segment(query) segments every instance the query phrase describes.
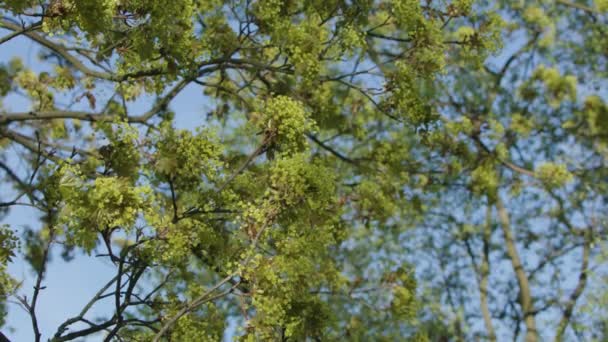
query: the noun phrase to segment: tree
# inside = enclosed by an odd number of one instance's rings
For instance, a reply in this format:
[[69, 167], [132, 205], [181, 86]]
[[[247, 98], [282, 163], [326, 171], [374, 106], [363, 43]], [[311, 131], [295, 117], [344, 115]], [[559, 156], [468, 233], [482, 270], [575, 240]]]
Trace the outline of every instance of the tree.
[[[4, 0], [1, 45], [19, 39], [36, 43], [42, 65], [34, 67], [15, 57], [0, 67], [0, 163], [4, 185], [13, 190], [0, 200], [5, 212], [26, 205], [41, 224], [31, 229], [9, 226], [1, 228], [2, 295], [28, 312], [36, 341], [72, 339], [214, 341], [231, 334], [243, 340], [453, 340], [518, 338], [522, 333], [527, 341], [602, 337], [604, 312], [594, 301], [604, 280], [605, 123], [608, 117], [605, 95], [607, 2], [551, 2], [372, 0], [230, 1], [62, 0], [42, 1]], [[52, 257], [58, 253], [66, 260], [104, 258], [116, 271], [78, 313], [60, 312], [66, 320], [53, 331], [40, 331], [37, 308]], [[205, 124], [197, 128], [175, 108], [185, 90], [196, 88], [210, 110], [197, 119]], [[22, 288], [18, 276], [8, 273], [6, 264], [19, 256], [33, 269], [34, 289]], [[104, 318], [91, 317], [91, 309], [110, 299], [112, 306]], [[12, 109], [16, 96], [26, 97], [29, 110]], [[192, 129], [177, 129], [180, 120]], [[236, 321], [236, 332], [226, 325]]]
[[[426, 280], [423, 303], [440, 303], [436, 308], [426, 307], [427, 315], [448, 324], [461, 340], [477, 336], [493, 340], [523, 337], [526, 341], [592, 339], [601, 328], [593, 325], [607, 320], [602, 305], [595, 304], [596, 298], [585, 300], [585, 294], [600, 290], [605, 279], [605, 143], [602, 127], [606, 113], [606, 47], [606, 3], [598, 1], [594, 3], [555, 1], [522, 3], [496, 2], [491, 4], [503, 20], [502, 38], [505, 44], [499, 55], [486, 59], [476, 67], [469, 63], [447, 63], [447, 71], [438, 98], [441, 116], [427, 135], [423, 150], [435, 152], [434, 168], [448, 171], [425, 180], [422, 195], [428, 208], [419, 228], [410, 231], [408, 253], [426, 272], [417, 267]], [[461, 33], [475, 40], [475, 28], [460, 27]]]

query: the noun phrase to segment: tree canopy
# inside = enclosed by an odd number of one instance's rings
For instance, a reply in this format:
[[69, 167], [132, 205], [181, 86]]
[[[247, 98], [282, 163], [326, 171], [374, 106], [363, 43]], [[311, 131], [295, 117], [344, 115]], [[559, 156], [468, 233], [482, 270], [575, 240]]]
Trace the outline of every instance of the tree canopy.
[[[227, 338], [249, 341], [363, 341], [574, 340], [608, 339], [606, 236], [608, 127], [608, 1], [600, 0], [491, 1], [487, 0], [36, 0], [0, 0], [0, 45], [34, 43], [35, 61], [4, 50], [0, 56], [0, 222], [21, 206], [38, 225], [7, 223], [0, 228], [0, 290], [4, 320], [18, 310], [26, 311], [35, 340], [176, 341], [217, 341]], [[65, 320], [51, 331], [42, 331], [38, 314], [50, 265], [62, 261], [104, 259], [114, 273], [77, 312], [54, 312]], [[202, 101], [206, 108], [193, 116], [177, 110], [181, 101]], [[27, 263], [30, 274], [10, 273], [10, 262]], [[92, 308], [105, 305], [105, 317], [92, 316]], [[192, 89], [198, 98], [179, 97]], [[34, 287], [21, 286], [26, 276]]]

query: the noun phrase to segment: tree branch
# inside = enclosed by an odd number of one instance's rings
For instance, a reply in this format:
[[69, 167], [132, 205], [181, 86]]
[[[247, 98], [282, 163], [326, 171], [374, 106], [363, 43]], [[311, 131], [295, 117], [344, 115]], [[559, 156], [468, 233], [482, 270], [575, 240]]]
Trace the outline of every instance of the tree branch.
[[[60, 340], [63, 332], [67, 330], [69, 325], [76, 323], [82, 320], [86, 314], [97, 301], [101, 299], [103, 294], [118, 278], [120, 274], [117, 274], [101, 288], [87, 304], [83, 308], [78, 315], [71, 318], [67, 320], [59, 326], [52, 340]], [[129, 266], [123, 271], [126, 272], [129, 270]]]
[[35, 341], [39, 342], [41, 338], [41, 334], [39, 329], [37, 317], [35, 312], [40, 291], [45, 288], [41, 286], [42, 281], [45, 275], [49, 252], [54, 236], [53, 228], [49, 227], [50, 232], [47, 243], [44, 249], [41, 262], [40, 268], [37, 273], [36, 283], [34, 287], [34, 292], [31, 301], [29, 305], [29, 310], [33, 328], [34, 332]]
[[314, 135], [310, 133], [307, 133], [306, 136], [322, 148], [330, 153], [339, 159], [345, 162], [351, 164], [356, 165], [359, 163], [358, 162], [345, 156], [338, 152], [334, 149], [320, 140]]
[[601, 13], [597, 10], [591, 7], [582, 4], [569, 1], [565, 0], [556, 0], [556, 2], [565, 6], [581, 10], [586, 12], [590, 14], [599, 14]]
[[562, 341], [565, 331], [571, 320], [577, 301], [582, 294], [587, 284], [587, 275], [591, 245], [591, 227], [586, 232], [585, 241], [583, 248], [583, 253], [578, 282], [576, 287], [571, 294], [559, 323], [556, 334], [555, 341]]
[[[12, 33], [7, 35], [7, 36], [0, 38], [0, 45], [1, 45], [20, 35], [27, 33], [27, 32], [36, 30], [42, 27], [41, 23], [43, 22], [39, 21], [27, 27], [23, 27], [19, 30], [15, 30], [8, 28], [14, 32]], [[0, 23], [0, 27], [4, 27], [4, 23]]]
[[[26, 31], [21, 33], [43, 46], [55, 52], [84, 74], [88, 76], [111, 81], [119, 81], [123, 78], [104, 72], [101, 72], [93, 70], [84, 65], [80, 60], [72, 55], [62, 46], [53, 42], [34, 32], [30, 31]], [[4, 27], [13, 31], [18, 32], [22, 31], [22, 27], [6, 19], [0, 20], [0, 26]]]
[[534, 305], [528, 278], [521, 262], [513, 236], [508, 213], [499, 195], [497, 194], [495, 203], [505, 240], [508, 255], [517, 279], [519, 287], [519, 300], [522, 308], [526, 330], [526, 342], [534, 342], [538, 340], [538, 334], [536, 326], [536, 321], [534, 315]]
[[480, 299], [480, 304], [489, 341], [496, 341], [496, 333], [492, 322], [492, 318], [488, 303], [488, 279], [490, 271], [490, 262], [489, 258], [490, 248], [490, 243], [492, 231], [492, 208], [489, 202], [486, 211], [486, 220], [483, 235], [483, 248], [480, 281], [479, 285]]

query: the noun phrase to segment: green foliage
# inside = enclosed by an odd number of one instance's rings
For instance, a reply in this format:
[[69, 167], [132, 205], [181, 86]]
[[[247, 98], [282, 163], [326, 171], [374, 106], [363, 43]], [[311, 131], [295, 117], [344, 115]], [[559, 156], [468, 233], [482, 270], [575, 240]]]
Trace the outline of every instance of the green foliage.
[[596, 95], [592, 95], [585, 99], [584, 106], [581, 112], [581, 116], [583, 117], [586, 122], [590, 135], [602, 135], [608, 128], [606, 125], [608, 118], [608, 106], [602, 98]]
[[472, 190], [476, 193], [482, 195], [488, 194], [493, 197], [499, 185], [499, 180], [495, 165], [491, 161], [487, 161], [479, 166], [471, 172], [471, 180]]
[[20, 241], [13, 230], [10, 229], [8, 225], [0, 225], [0, 304], [0, 326], [4, 326], [7, 312], [7, 309], [5, 303], [9, 296], [13, 294], [18, 287], [18, 283], [8, 272], [7, 268], [8, 264], [16, 255], [20, 246]]
[[9, 261], [10, 263], [15, 256], [16, 251], [20, 245], [19, 240], [14, 231], [10, 229], [8, 225], [2, 225], [0, 228], [0, 264], [6, 265]]
[[525, 117], [519, 113], [512, 114], [510, 128], [516, 133], [525, 136], [529, 135], [534, 127], [534, 122], [528, 118]]
[[357, 188], [357, 195], [359, 199], [357, 204], [360, 215], [365, 216], [373, 217], [377, 219], [382, 219], [386, 220], [396, 213], [398, 209], [396, 204], [393, 201], [392, 197], [387, 195], [382, 186], [378, 180], [370, 181], [364, 181], [359, 184]]
[[207, 181], [216, 181], [218, 169], [222, 166], [219, 156], [221, 152], [221, 148], [216, 142], [211, 131], [200, 130], [194, 134], [186, 130], [177, 130], [166, 126], [161, 129], [155, 148], [153, 159], [155, 162], [155, 173], [159, 180], [164, 181], [168, 180], [175, 183], [175, 186], [180, 189], [189, 190], [196, 188], [204, 177]]
[[425, 94], [425, 90], [429, 88], [429, 80], [425, 78], [420, 78], [418, 72], [408, 65], [403, 63], [397, 63], [397, 70], [392, 76], [390, 80], [389, 87], [392, 91], [384, 104], [387, 108], [397, 116], [406, 119], [408, 123], [417, 126], [431, 123], [437, 118], [436, 114], [426, 99], [428, 99], [430, 94]]
[[191, 316], [185, 317], [178, 322], [171, 336], [176, 340], [187, 341], [192, 341], [211, 342], [221, 340], [225, 328], [221, 311], [215, 306], [215, 305], [211, 304], [198, 310], [196, 314]]
[[99, 233], [103, 231], [117, 227], [131, 227], [144, 209], [148, 207], [147, 198], [150, 194], [150, 189], [146, 187], [139, 187], [131, 185], [128, 179], [116, 176], [98, 177], [91, 182], [86, 181], [78, 168], [66, 167], [58, 171], [61, 175], [59, 190], [64, 204], [59, 217], [59, 224], [65, 226], [65, 233], [71, 242], [87, 251], [91, 251], [96, 245]]
[[99, 128], [104, 134], [108, 141], [108, 144], [101, 147], [98, 152], [101, 160], [106, 171], [110, 170], [119, 177], [137, 179], [141, 161], [140, 151], [138, 148], [138, 131], [124, 123], [119, 122], [115, 124], [107, 123], [100, 123]]
[[530, 5], [532, 6], [528, 6], [524, 9], [522, 17], [528, 23], [540, 27], [540, 28], [548, 26], [551, 22], [551, 19], [547, 15], [542, 8], [534, 5]]
[[541, 163], [535, 170], [536, 175], [540, 181], [550, 187], [560, 187], [573, 180], [573, 176], [568, 170], [565, 165], [561, 164], [549, 163]]
[[257, 129], [261, 130], [268, 141], [265, 143], [272, 145], [275, 149], [288, 155], [305, 150], [307, 146], [304, 134], [309, 132], [314, 128], [314, 124], [310, 119], [302, 104], [292, 99], [285, 96], [278, 96], [268, 100], [264, 103], [260, 105], [259, 113], [254, 113], [252, 119]]
[[549, 103], [553, 106], [558, 106], [563, 99], [568, 98], [574, 101], [576, 98], [576, 88], [577, 82], [575, 77], [571, 75], [562, 76], [558, 70], [554, 68], [548, 68], [542, 65], [536, 69], [532, 75], [532, 80], [536, 80], [540, 81], [545, 85], [550, 96]]

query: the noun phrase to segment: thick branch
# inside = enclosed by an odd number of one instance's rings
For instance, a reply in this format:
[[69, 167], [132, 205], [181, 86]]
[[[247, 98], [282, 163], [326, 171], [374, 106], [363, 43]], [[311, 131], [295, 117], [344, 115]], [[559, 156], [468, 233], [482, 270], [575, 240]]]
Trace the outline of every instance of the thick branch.
[[496, 341], [496, 333], [492, 322], [492, 318], [488, 304], [488, 280], [490, 268], [489, 251], [490, 253], [490, 242], [492, 230], [492, 209], [490, 205], [488, 205], [486, 215], [486, 222], [483, 234], [483, 246], [481, 270], [479, 286], [480, 298], [480, 304], [489, 341]]
[[587, 6], [583, 4], [573, 2], [565, 0], [556, 0], [556, 2], [565, 6], [581, 10], [590, 14], [599, 14], [601, 13], [597, 10], [591, 7]]
[[518, 282], [520, 296], [519, 300], [522, 308], [525, 324], [527, 329], [525, 338], [526, 342], [536, 342], [538, 339], [538, 333], [536, 327], [536, 322], [534, 314], [534, 305], [528, 278], [521, 262], [514, 239], [510, 223], [509, 215], [499, 195], [496, 196], [496, 207], [504, 236], [507, 250], [507, 254], [510, 260]]
[[[84, 74], [96, 78], [114, 81], [120, 81], [121, 78], [107, 73], [93, 70], [84, 65], [80, 60], [72, 55], [62, 46], [53, 42], [34, 32], [30, 31], [25, 31], [23, 34], [34, 41], [47, 48], [53, 51], [69, 62], [73, 66]], [[8, 20], [4, 19], [0, 21], [0, 26], [4, 27], [13, 31], [18, 32], [22, 31], [24, 29], [19, 25]]]
[[98, 121], [111, 120], [115, 115], [99, 114], [82, 111], [54, 110], [56, 111], [41, 111], [43, 112], [35, 111], [26, 112], [4, 113], [0, 113], [0, 125], [7, 124], [13, 122], [29, 121], [40, 120], [40, 121], [56, 119], [75, 119], [93, 122]]
[[[92, 325], [91, 327], [74, 332], [53, 340], [53, 342], [66, 341], [72, 340], [81, 337], [90, 335], [106, 329], [112, 326], [116, 323], [116, 318], [112, 319], [98, 325]], [[82, 318], [81, 321], [85, 321]]]
[[471, 135], [471, 137], [476, 144], [488, 154], [494, 157], [502, 164], [513, 171], [536, 179], [536, 176], [534, 172], [514, 164], [508, 160], [504, 160], [499, 158], [494, 151], [490, 150], [477, 135]]
[[23, 27], [19, 30], [16, 30], [10, 29], [14, 32], [4, 37], [0, 38], [0, 45], [1, 45], [20, 35], [27, 33], [27, 32], [36, 30], [42, 27], [41, 22], [37, 22], [27, 27]]

